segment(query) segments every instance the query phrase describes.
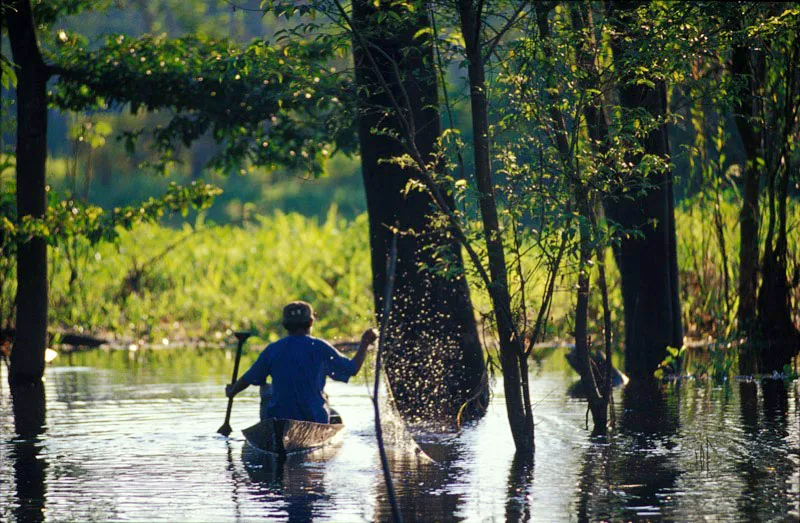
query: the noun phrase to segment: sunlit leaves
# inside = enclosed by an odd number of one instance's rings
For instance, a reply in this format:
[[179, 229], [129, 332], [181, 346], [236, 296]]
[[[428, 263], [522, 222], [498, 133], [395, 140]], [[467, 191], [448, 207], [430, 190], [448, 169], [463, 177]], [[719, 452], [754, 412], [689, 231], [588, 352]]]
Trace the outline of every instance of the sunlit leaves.
[[16, 87], [17, 79], [15, 70], [11, 61], [3, 55], [0, 55], [0, 72], [2, 80], [1, 83], [3, 89], [9, 89], [12, 87]]
[[210, 206], [215, 196], [221, 193], [220, 189], [212, 185], [194, 181], [190, 186], [182, 186], [172, 183], [166, 193], [160, 198], [151, 198], [138, 204], [114, 209], [108, 212], [97, 206], [84, 203], [76, 199], [60, 199], [54, 194], [50, 192], [50, 199], [44, 218], [35, 218], [27, 215], [17, 222], [7, 218], [0, 221], [0, 237], [4, 242], [24, 243], [35, 237], [44, 238], [54, 246], [68, 237], [84, 237], [92, 244], [102, 241], [111, 241], [116, 238], [120, 229], [129, 230], [139, 223], [156, 222], [167, 214], [177, 213], [186, 214], [190, 208], [204, 209]]

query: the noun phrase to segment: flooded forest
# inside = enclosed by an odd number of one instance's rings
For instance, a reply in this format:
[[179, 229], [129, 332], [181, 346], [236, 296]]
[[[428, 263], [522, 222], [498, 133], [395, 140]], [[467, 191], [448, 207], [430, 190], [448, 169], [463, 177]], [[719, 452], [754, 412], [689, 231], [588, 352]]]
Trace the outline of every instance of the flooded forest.
[[437, 0], [1, 0], [0, 10], [0, 521], [786, 521], [800, 515], [800, 2]]

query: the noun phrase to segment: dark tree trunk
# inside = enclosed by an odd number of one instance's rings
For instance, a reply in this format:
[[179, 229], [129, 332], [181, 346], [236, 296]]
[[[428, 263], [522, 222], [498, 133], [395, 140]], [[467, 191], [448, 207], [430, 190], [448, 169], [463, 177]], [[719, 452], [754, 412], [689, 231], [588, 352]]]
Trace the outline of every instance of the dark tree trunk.
[[[672, 183], [672, 174], [668, 169], [650, 174], [645, 181], [651, 186], [644, 195], [632, 194], [618, 194], [604, 202], [606, 215], [625, 229], [638, 229], [643, 237], [623, 238], [615, 250], [615, 257], [620, 271], [625, 323], [625, 363], [627, 372], [635, 379], [650, 379], [658, 365], [665, 358], [667, 346], [678, 347], [682, 346], [682, 328], [680, 312]], [[623, 83], [619, 91], [621, 105], [627, 110], [644, 109], [657, 119], [666, 115], [666, 89], [663, 82], [657, 82], [654, 88], [639, 84]], [[666, 123], [662, 123], [650, 132], [642, 144], [645, 153], [665, 158], [670, 157]], [[620, 41], [614, 41], [612, 45], [620, 77], [625, 82], [627, 75], [622, 57], [626, 51]], [[620, 31], [629, 31], [633, 20], [627, 14], [630, 4], [621, 1], [617, 21], [621, 22]]]
[[[759, 199], [760, 193], [758, 158], [763, 158], [764, 140], [758, 117], [757, 96], [758, 85], [763, 85], [765, 71], [763, 65], [763, 60], [744, 47], [739, 46], [734, 49], [731, 64], [731, 74], [745, 80], [743, 91], [737, 99], [734, 116], [736, 125], [744, 145], [746, 159], [744, 168], [743, 199], [740, 215], [739, 296], [738, 319], [738, 329], [750, 338], [755, 325], [759, 259], [758, 231], [760, 219]], [[740, 352], [740, 372], [751, 375], [758, 368], [757, 355], [748, 343]]]
[[[45, 175], [47, 125], [47, 97], [46, 90], [49, 74], [39, 51], [29, 0], [2, 2], [14, 61], [17, 66], [17, 145], [16, 150], [17, 212], [20, 220], [27, 216], [43, 218], [46, 206]], [[44, 238], [34, 238], [18, 246], [17, 261], [16, 334], [12, 352], [9, 382], [15, 384], [40, 381], [44, 371], [44, 355], [47, 338], [48, 287], [47, 276], [47, 248]]]
[[[415, 190], [406, 191], [409, 182], [417, 172], [388, 162], [408, 152], [401, 141], [412, 139], [426, 162], [431, 162], [440, 131], [437, 87], [432, 48], [425, 38], [413, 38], [419, 31], [430, 27], [424, 12], [412, 16], [403, 11], [403, 21], [382, 27], [375, 21], [376, 9], [371, 1], [357, 0], [353, 2], [353, 25], [369, 45], [374, 65], [357, 39], [353, 48], [359, 100], [358, 128], [369, 219], [374, 293], [376, 311], [382, 310], [381, 298], [386, 281], [386, 263], [394, 227], [399, 231], [394, 305], [389, 329], [391, 340], [387, 345], [386, 368], [398, 408], [407, 418], [453, 418], [465, 400], [483, 391], [484, 363], [468, 287], [464, 277], [460, 247], [456, 240], [432, 226], [433, 202], [429, 194]], [[441, 257], [450, 259], [450, 266], [458, 275], [449, 279], [429, 271]], [[393, 95], [402, 109], [399, 115], [392, 102]], [[391, 93], [381, 87], [381, 75]], [[412, 122], [411, 130], [402, 122]], [[445, 196], [452, 209], [452, 198]]]
[[[606, 215], [625, 229], [638, 229], [643, 237], [623, 238], [615, 250], [615, 257], [620, 270], [625, 322], [625, 368], [633, 378], [649, 378], [666, 355], [667, 346], [680, 347], [683, 343], [679, 305], [675, 232], [670, 171], [653, 173], [647, 180], [652, 186], [645, 195], [629, 199], [622, 196], [605, 202]], [[626, 86], [621, 89], [620, 98], [623, 106], [630, 109], [645, 107], [654, 115], [663, 116], [665, 107], [665, 89], [662, 83], [655, 89], [638, 86]], [[664, 157], [669, 155], [665, 125], [650, 133], [644, 144], [646, 153]]]
[[757, 302], [757, 314], [761, 331], [766, 342], [761, 355], [761, 372], [783, 371], [784, 366], [789, 365], [800, 349], [800, 333], [792, 318], [791, 289], [787, 274], [788, 270], [787, 203], [790, 173], [794, 167], [791, 150], [792, 137], [796, 134], [796, 103], [798, 88], [798, 67], [796, 62], [800, 53], [800, 39], [795, 35], [792, 48], [787, 57], [783, 105], [780, 112], [776, 111], [775, 140], [779, 152], [776, 165], [771, 169], [768, 186], [769, 192], [769, 221], [762, 272], [762, 281]]
[[[735, 121], [745, 147], [746, 159], [744, 173], [743, 203], [740, 215], [740, 304], [738, 312], [739, 327], [749, 340], [740, 348], [740, 372], [744, 374], [765, 373], [782, 370], [797, 355], [800, 343], [800, 334], [792, 319], [791, 293], [787, 273], [787, 248], [786, 203], [788, 196], [789, 175], [792, 165], [788, 144], [794, 127], [795, 67], [790, 59], [782, 110], [775, 108], [767, 128], [772, 129], [768, 135], [764, 133], [764, 120], [770, 115], [761, 104], [762, 93], [766, 84], [767, 72], [766, 55], [743, 46], [736, 46], [731, 61], [731, 74], [743, 80], [743, 90], [735, 108]], [[768, 198], [768, 224], [759, 274], [759, 265], [760, 181], [766, 179]], [[774, 161], [769, 162], [766, 154], [768, 137], [773, 144], [772, 149], [781, 151]], [[796, 42], [791, 55], [796, 56], [799, 47]], [[759, 275], [762, 283], [758, 288]]]
[[532, 411], [527, 389], [528, 375], [520, 371], [527, 369], [521, 337], [516, 334], [512, 316], [506, 265], [494, 190], [491, 165], [487, 92], [481, 35], [482, 17], [480, 1], [476, 6], [471, 0], [462, 0], [458, 6], [460, 24], [465, 43], [470, 86], [475, 174], [479, 195], [479, 205], [483, 224], [491, 281], [490, 292], [498, 330], [500, 349], [500, 359], [504, 380], [507, 413], [517, 453], [522, 456], [534, 454], [534, 429]]

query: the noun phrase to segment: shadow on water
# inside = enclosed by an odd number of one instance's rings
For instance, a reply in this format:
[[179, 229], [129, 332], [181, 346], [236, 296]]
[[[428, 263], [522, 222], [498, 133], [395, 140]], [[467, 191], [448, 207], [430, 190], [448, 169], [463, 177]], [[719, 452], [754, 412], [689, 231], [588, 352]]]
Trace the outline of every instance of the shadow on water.
[[13, 457], [14, 480], [16, 485], [16, 506], [13, 513], [17, 522], [41, 522], [45, 520], [46, 474], [48, 465], [45, 459], [40, 456], [42, 445], [40, 437], [45, 432], [46, 416], [45, 391], [43, 382], [32, 385], [17, 386], [11, 387], [12, 407], [16, 436], [11, 443], [11, 450]]
[[624, 388], [616, 433], [612, 435], [608, 441], [594, 440], [586, 452], [579, 476], [579, 491], [576, 509], [578, 521], [593, 521], [601, 519], [660, 518], [665, 516], [665, 500], [676, 488], [679, 472], [671, 451], [675, 448], [679, 425], [677, 400], [679, 392], [674, 390], [668, 395], [661, 384], [655, 382], [631, 383]]

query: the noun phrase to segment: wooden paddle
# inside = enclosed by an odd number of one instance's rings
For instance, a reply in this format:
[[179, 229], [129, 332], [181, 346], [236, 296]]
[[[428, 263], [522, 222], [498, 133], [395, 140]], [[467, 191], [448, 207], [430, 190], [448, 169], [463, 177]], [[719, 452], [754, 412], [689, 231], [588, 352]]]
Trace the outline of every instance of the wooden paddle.
[[[235, 335], [238, 341], [237, 350], [233, 372], [231, 386], [235, 384], [237, 380], [240, 360], [244, 343], [251, 335], [251, 333], [246, 331], [235, 332]], [[227, 437], [232, 432], [232, 428], [230, 426], [230, 419], [234, 397], [229, 397], [225, 420], [223, 425], [218, 429], [218, 433]]]

